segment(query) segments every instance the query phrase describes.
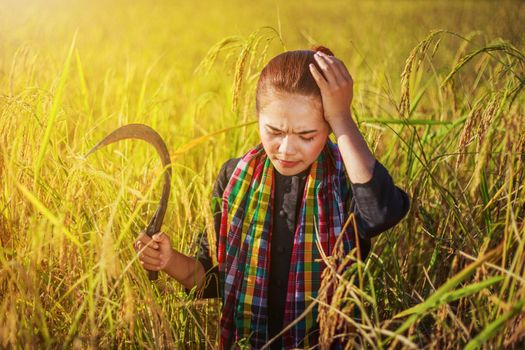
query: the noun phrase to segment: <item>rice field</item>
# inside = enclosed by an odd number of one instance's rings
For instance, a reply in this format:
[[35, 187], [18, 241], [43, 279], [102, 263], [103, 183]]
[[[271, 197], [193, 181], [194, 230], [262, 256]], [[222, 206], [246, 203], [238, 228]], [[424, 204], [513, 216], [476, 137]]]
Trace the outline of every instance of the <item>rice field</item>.
[[[197, 253], [199, 233], [204, 232], [214, 241], [210, 201], [212, 185], [224, 160], [241, 155], [258, 142], [255, 111], [255, 86], [259, 72], [271, 57], [286, 50], [309, 49], [314, 43], [327, 46], [344, 61], [354, 79], [353, 115], [376, 157], [388, 168], [397, 184], [411, 196], [411, 211], [399, 225], [375, 238], [369, 258], [344, 275], [327, 274], [325, 282], [335, 287], [337, 297], [329, 304], [320, 296], [321, 329], [326, 348], [337, 326], [343, 327], [349, 348], [382, 349], [430, 349], [523, 348], [525, 344], [525, 93], [525, 5], [519, 1], [400, 1], [257, 1], [118, 1], [1, 0], [0, 13], [0, 348], [56, 349], [141, 348], [216, 349], [220, 301], [198, 299], [161, 273], [157, 282], [150, 282], [131, 245], [136, 234], [146, 227], [157, 206], [161, 191], [162, 166], [153, 148], [142, 141], [120, 141], [84, 159], [87, 150], [116, 127], [130, 123], [145, 123], [159, 132], [167, 143], [172, 162], [171, 194], [163, 227], [176, 249], [190, 255]], [[360, 308], [363, 318], [359, 324], [350, 317], [353, 308]], [[358, 274], [363, 277], [359, 289], [352, 283]]]

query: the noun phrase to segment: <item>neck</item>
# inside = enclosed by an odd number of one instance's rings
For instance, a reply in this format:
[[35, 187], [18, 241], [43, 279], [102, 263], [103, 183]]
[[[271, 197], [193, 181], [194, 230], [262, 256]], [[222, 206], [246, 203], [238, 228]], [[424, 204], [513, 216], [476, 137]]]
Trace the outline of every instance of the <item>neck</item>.
[[287, 177], [298, 176], [300, 177], [308, 175], [311, 167], [311, 165], [304, 170], [296, 174], [292, 175], [284, 175], [279, 172], [276, 168], [274, 168], [276, 176], [283, 177]]

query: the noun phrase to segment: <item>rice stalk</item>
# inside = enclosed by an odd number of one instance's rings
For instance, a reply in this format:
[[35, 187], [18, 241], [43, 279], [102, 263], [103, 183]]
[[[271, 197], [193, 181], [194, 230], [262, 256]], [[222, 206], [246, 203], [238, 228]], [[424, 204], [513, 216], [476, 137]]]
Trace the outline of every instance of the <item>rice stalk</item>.
[[66, 58], [56, 91], [48, 118], [46, 129], [42, 140], [41, 145], [34, 164], [34, 186], [36, 189], [39, 178], [41, 166], [47, 149], [49, 144], [51, 133], [54, 128], [60, 105], [62, 96], [69, 73], [69, 68], [76, 41], [77, 32], [75, 32]]

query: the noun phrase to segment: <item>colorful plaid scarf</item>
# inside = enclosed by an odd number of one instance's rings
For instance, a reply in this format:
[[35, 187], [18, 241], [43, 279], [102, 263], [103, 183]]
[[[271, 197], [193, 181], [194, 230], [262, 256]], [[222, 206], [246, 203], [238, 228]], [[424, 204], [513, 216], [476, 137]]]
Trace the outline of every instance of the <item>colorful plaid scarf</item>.
[[[242, 157], [232, 175], [222, 197], [222, 211], [218, 250], [219, 271], [224, 276], [223, 303], [221, 319], [221, 348], [228, 349], [243, 339], [254, 348], [259, 348], [268, 341], [267, 294], [268, 289], [274, 194], [274, 168], [260, 143]], [[346, 220], [345, 202], [349, 188], [341, 156], [337, 145], [328, 140], [322, 152], [312, 164], [306, 181], [294, 238], [284, 314], [284, 327], [303, 313], [317, 295], [321, 282], [321, 274], [325, 266], [316, 244], [316, 238], [328, 256]], [[318, 343], [317, 306], [312, 311], [283, 335], [283, 346], [306, 348]], [[347, 229], [343, 241], [345, 252], [349, 252], [354, 245]]]

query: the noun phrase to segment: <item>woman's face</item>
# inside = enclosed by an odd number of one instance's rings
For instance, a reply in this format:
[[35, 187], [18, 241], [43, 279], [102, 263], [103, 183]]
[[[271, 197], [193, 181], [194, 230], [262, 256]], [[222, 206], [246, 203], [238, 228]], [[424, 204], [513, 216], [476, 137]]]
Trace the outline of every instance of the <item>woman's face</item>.
[[262, 144], [272, 163], [279, 173], [288, 176], [297, 174], [308, 168], [317, 158], [324, 147], [331, 130], [323, 115], [320, 103], [314, 98], [296, 94], [274, 94], [265, 95], [266, 104], [259, 112], [259, 133]]

